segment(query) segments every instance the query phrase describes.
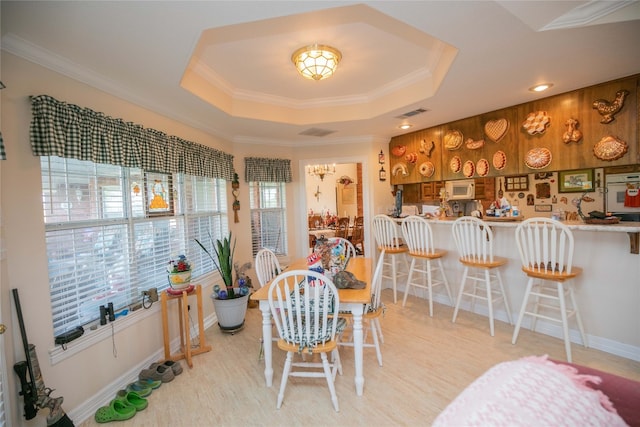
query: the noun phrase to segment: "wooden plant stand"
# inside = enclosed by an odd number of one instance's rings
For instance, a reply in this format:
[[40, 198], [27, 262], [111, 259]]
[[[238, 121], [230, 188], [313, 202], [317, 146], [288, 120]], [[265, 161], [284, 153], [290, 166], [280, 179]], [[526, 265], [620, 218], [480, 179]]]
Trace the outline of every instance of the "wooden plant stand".
[[[161, 292], [161, 299], [165, 360], [171, 360], [176, 361], [181, 359], [185, 359], [190, 369], [193, 365], [191, 357], [211, 350], [211, 346], [206, 345], [205, 341], [203, 315], [202, 292], [201, 285], [197, 285], [189, 292], [185, 289], [180, 295], [172, 295], [165, 291]], [[178, 315], [180, 330], [180, 352], [173, 355], [170, 354], [171, 351], [170, 344], [168, 314], [168, 301], [174, 299], [178, 300]], [[197, 307], [198, 325], [199, 343], [197, 347], [192, 349], [189, 322], [189, 311], [188, 296], [195, 293], [197, 300]]]

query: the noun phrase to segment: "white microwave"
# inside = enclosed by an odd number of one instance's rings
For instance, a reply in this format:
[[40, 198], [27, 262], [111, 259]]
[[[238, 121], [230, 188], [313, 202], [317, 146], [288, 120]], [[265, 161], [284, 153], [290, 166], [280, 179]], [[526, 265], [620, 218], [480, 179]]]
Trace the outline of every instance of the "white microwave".
[[460, 180], [446, 181], [445, 186], [447, 196], [449, 200], [473, 200], [475, 197], [475, 183], [473, 179], [469, 179], [465, 180]]

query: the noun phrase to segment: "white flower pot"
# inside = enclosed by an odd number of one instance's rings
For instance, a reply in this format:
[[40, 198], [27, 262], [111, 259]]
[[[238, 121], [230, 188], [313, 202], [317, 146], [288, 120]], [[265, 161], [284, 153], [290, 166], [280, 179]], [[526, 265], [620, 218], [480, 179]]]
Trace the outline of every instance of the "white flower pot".
[[230, 299], [219, 300], [214, 293], [211, 297], [220, 329], [226, 332], [234, 332], [243, 328], [248, 302], [249, 295]]
[[168, 277], [170, 285], [173, 289], [180, 290], [189, 287], [191, 279], [192, 273], [191, 271], [185, 271], [183, 272], [173, 273], [169, 273]]

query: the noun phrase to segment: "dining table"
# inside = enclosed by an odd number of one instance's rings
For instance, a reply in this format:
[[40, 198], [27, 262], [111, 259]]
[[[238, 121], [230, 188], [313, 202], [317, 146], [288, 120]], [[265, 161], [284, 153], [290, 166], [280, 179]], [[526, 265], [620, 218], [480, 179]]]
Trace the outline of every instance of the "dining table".
[[[355, 374], [354, 381], [357, 395], [362, 397], [364, 388], [363, 347], [364, 342], [363, 325], [363, 316], [365, 305], [371, 302], [372, 270], [372, 259], [363, 257], [354, 257], [349, 260], [346, 270], [354, 274], [356, 278], [366, 283], [366, 287], [362, 289], [338, 289], [340, 312], [351, 312], [353, 319], [353, 339]], [[269, 294], [270, 282], [250, 295], [250, 299], [259, 303], [259, 307], [262, 313], [262, 321], [266, 386], [271, 388], [273, 379], [272, 336], [272, 321], [268, 298]], [[293, 261], [285, 270], [308, 270], [306, 257]]]

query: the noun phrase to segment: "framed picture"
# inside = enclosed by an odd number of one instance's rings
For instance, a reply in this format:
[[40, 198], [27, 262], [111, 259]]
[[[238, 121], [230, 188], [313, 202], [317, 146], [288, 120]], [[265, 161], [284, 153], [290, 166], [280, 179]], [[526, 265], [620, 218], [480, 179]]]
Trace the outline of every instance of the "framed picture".
[[582, 170], [562, 171], [558, 172], [558, 193], [583, 192], [590, 192], [595, 191], [593, 184], [593, 169], [580, 169]]
[[535, 212], [552, 212], [553, 208], [552, 205], [548, 205], [538, 204], [539, 205], [535, 205], [534, 210], [535, 208]]
[[523, 175], [521, 176], [514, 176], [506, 177], [505, 182], [505, 191], [517, 191], [528, 190], [528, 175]]

